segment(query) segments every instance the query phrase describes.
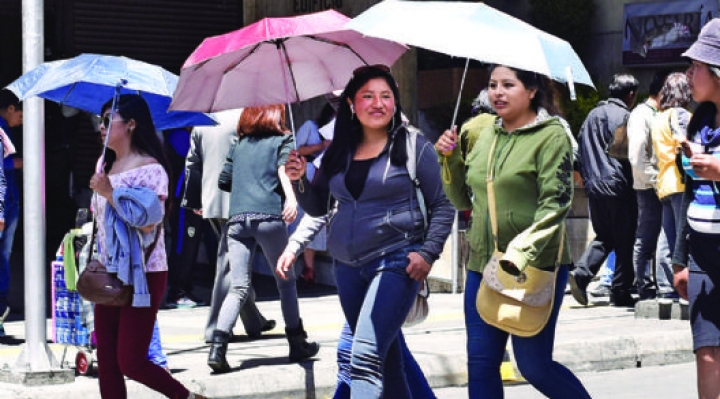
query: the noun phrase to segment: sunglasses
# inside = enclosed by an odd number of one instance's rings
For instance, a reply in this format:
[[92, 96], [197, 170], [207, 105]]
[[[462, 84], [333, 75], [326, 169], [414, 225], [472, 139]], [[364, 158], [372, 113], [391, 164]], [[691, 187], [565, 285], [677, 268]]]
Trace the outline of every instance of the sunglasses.
[[382, 64], [376, 64], [372, 65], [367, 65], [359, 67], [354, 70], [352, 75], [354, 77], [367, 73], [371, 71], [381, 71], [389, 74], [391, 72], [390, 68], [386, 65]]
[[[108, 115], [102, 116], [100, 119], [99, 126], [108, 129], [109, 127], [111, 122], [111, 118], [109, 114]], [[122, 118], [117, 117], [113, 119], [113, 121], [122, 120]]]

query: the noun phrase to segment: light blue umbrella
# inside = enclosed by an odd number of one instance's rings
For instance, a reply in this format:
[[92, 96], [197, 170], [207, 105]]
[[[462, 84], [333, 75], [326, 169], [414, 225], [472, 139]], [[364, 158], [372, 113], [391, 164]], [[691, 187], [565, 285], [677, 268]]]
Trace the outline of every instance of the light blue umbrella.
[[120, 56], [115, 56], [92, 54], [83, 54], [73, 58], [44, 63], [23, 75], [8, 86], [21, 100], [36, 96], [95, 114], [100, 114], [102, 105], [112, 99], [119, 84], [121, 94], [138, 94], [144, 98], [149, 106], [156, 129], [161, 130], [173, 128], [209, 125], [218, 124], [213, 118], [201, 112], [175, 111], [167, 112], [179, 77], [158, 66]]
[[531, 25], [482, 3], [464, 2], [386, 0], [373, 6], [350, 21], [346, 27], [368, 36], [390, 40], [450, 55], [493, 64], [501, 64], [542, 74], [560, 82], [567, 83], [574, 98], [574, 82], [594, 87], [593, 82], [578, 56], [568, 42], [538, 29]]

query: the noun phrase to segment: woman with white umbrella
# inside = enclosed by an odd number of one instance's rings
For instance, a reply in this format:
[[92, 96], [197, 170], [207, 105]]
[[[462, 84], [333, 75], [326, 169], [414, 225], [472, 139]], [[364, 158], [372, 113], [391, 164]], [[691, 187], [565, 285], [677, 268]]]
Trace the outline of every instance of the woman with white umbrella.
[[519, 275], [527, 268], [557, 269], [553, 307], [546, 324], [536, 335], [529, 337], [512, 336], [514, 354], [522, 376], [547, 397], [555, 399], [591, 398], [580, 381], [566, 368], [553, 360], [552, 355], [557, 318], [567, 281], [570, 255], [563, 241], [567, 241], [563, 228], [573, 194], [571, 141], [559, 119], [549, 114], [546, 109], [553, 109], [552, 92], [548, 90], [546, 78], [539, 74], [500, 65], [491, 67], [488, 94], [499, 119], [492, 125], [483, 125], [479, 131], [468, 131], [474, 126], [472, 120], [462, 127], [460, 137], [474, 137], [477, 145], [463, 158], [460, 149], [453, 150], [459, 140], [455, 129], [445, 131], [434, 147], [446, 158], [451, 178], [443, 180], [446, 193], [458, 210], [472, 210], [472, 223], [469, 235], [471, 250], [467, 271], [464, 308], [467, 333], [468, 369], [468, 389], [470, 399], [503, 398], [503, 388], [500, 369], [509, 333], [485, 321], [478, 312], [476, 301], [486, 265], [495, 258], [508, 273]]

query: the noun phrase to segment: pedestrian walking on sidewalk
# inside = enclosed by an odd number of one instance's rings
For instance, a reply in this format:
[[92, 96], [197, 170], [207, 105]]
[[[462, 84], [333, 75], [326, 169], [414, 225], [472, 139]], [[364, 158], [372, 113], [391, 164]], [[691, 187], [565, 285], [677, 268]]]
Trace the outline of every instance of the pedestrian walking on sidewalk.
[[598, 272], [610, 252], [615, 251], [616, 260], [610, 299], [615, 306], [630, 307], [634, 306], [635, 300], [632, 295], [635, 278], [633, 262], [633, 253], [638, 214], [637, 198], [633, 186], [632, 166], [628, 160], [609, 156], [607, 150], [615, 135], [616, 129], [627, 122], [631, 108], [636, 100], [639, 82], [630, 74], [616, 74], [609, 86], [610, 99], [602, 102], [589, 113], [582, 126], [579, 135], [581, 175], [589, 203], [591, 223], [596, 235], [576, 263], [576, 268], [570, 273], [569, 280], [574, 298], [583, 305], [588, 305], [587, 288], [592, 279]]
[[[658, 171], [657, 158], [653, 149], [652, 124], [659, 107], [660, 94], [669, 71], [661, 70], [656, 72], [649, 86], [649, 97], [635, 107], [629, 115], [627, 123], [628, 156], [633, 176], [633, 184], [638, 206], [638, 215], [633, 254], [633, 261], [636, 285], [640, 299], [651, 299], [661, 293], [665, 294], [673, 291], [671, 282], [665, 271], [670, 272], [668, 240], [662, 232], [662, 205], [656, 191]], [[597, 287], [610, 293], [613, 274], [608, 282], [602, 283]], [[654, 260], [656, 281], [652, 281], [652, 266]], [[591, 290], [590, 295], [596, 296]]]
[[[286, 278], [286, 270], [290, 269], [296, 260], [298, 254], [302, 253], [303, 249], [315, 239], [316, 235], [324, 229], [329, 219], [329, 215], [314, 218], [306, 214], [299, 222], [295, 231], [290, 235], [288, 244], [278, 260], [277, 267], [277, 272], [281, 277]], [[333, 399], [349, 399], [351, 391], [351, 359], [354, 336], [347, 321], [343, 325], [338, 342], [337, 351], [338, 377]], [[403, 361], [404, 372], [413, 399], [436, 399], [426, 378], [406, 344], [402, 331], [398, 331], [398, 343]], [[388, 381], [383, 381], [384, 387], [388, 385]]]
[[690, 318], [697, 369], [698, 397], [702, 399], [720, 398], [720, 307], [720, 222], [720, 201], [717, 196], [720, 171], [720, 72], [720, 19], [716, 18], [707, 23], [702, 29], [697, 40], [683, 55], [692, 61], [686, 72], [693, 99], [699, 103], [688, 126], [688, 140], [683, 145], [682, 165], [685, 172], [685, 189], [675, 251], [673, 258], [674, 283], [678, 293], [690, 303]]
[[[687, 127], [692, 114], [688, 109], [692, 98], [687, 77], [684, 73], [674, 72], [667, 77], [660, 94], [659, 112], [654, 118], [652, 130], [652, 140], [657, 159], [659, 171], [657, 178], [657, 195], [662, 203], [662, 222], [665, 241], [673, 244], [669, 249], [669, 254], [662, 254], [670, 258], [673, 256], [682, 204], [683, 193], [685, 189], [681, 173], [677, 164], [677, 149], [682, 141], [687, 141]], [[679, 298], [674, 290], [668, 287], [661, 287], [659, 283], [672, 281], [672, 275], [671, 266], [666, 270], [658, 266], [656, 273], [658, 284], [658, 297]]]
[[[115, 159], [108, 161], [101, 172], [95, 174], [90, 181], [90, 188], [96, 193], [93, 208], [98, 225], [97, 238], [100, 261], [111, 271], [116, 270], [119, 276], [125, 276], [133, 283], [134, 293], [132, 304], [123, 307], [96, 305], [94, 310], [100, 392], [103, 399], [127, 399], [126, 376], [170, 398], [205, 398], [192, 393], [165, 370], [148, 359], [148, 351], [152, 337], [158, 309], [162, 301], [166, 285], [168, 268], [162, 223], [169, 205], [166, 201], [168, 197], [169, 165], [154, 127], [147, 103], [139, 95], [127, 94], [119, 97], [115, 110], [111, 110], [112, 100], [102, 107], [102, 122], [100, 129], [103, 140], [109, 132], [108, 149], [114, 151]], [[154, 240], [154, 247], [145, 264], [130, 260], [144, 257], [142, 246]], [[150, 221], [151, 216], [158, 220], [154, 223]], [[148, 215], [144, 219], [137, 215]]]
[[[459, 138], [455, 128], [445, 131], [434, 146], [447, 164], [449, 176], [443, 179], [444, 189], [458, 210], [472, 210], [472, 222], [470, 230], [470, 255], [467, 267], [464, 308], [467, 333], [468, 389], [470, 399], [503, 398], [503, 389], [500, 368], [510, 334], [485, 322], [478, 313], [476, 301], [485, 266], [493, 255], [495, 248], [491, 225], [487, 178], [494, 172], [497, 224], [497, 250], [504, 253], [500, 261], [504, 268], [520, 272], [529, 267], [552, 268], [556, 263], [562, 240], [566, 240], [563, 227], [573, 197], [572, 164], [573, 156], [571, 142], [560, 120], [553, 115], [557, 113], [547, 79], [535, 73], [502, 66], [490, 67], [489, 96], [498, 116], [497, 123], [474, 132], [467, 130], [476, 126], [471, 120], [461, 127]], [[544, 395], [552, 399], [591, 398], [580, 381], [566, 368], [552, 359], [557, 318], [562, 303], [571, 259], [568, 247], [564, 246], [558, 271], [552, 312], [543, 330], [533, 337], [512, 336], [512, 346], [519, 370], [525, 379]], [[477, 141], [465, 159], [456, 147], [467, 137], [476, 137]]]
[[[227, 224], [230, 208], [230, 193], [218, 189], [218, 180], [229, 148], [232, 142], [237, 139], [237, 129], [242, 109], [234, 109], [215, 113], [214, 117], [218, 120], [218, 125], [195, 127], [190, 134], [190, 145], [185, 162], [185, 191], [181, 205], [193, 218], [208, 221], [218, 241], [215, 274], [210, 306], [204, 332], [205, 342], [212, 343], [212, 334], [216, 329], [219, 311], [231, 285], [231, 279], [228, 252]], [[260, 312], [255, 302], [255, 292], [251, 284], [246, 301], [240, 312], [240, 317], [246, 333], [251, 338], [258, 338], [262, 332], [272, 330], [276, 324], [275, 320], [267, 320]], [[194, 230], [186, 230], [183, 244], [182, 261], [194, 263], [204, 233], [199, 223]]]
[[[230, 370], [226, 354], [231, 329], [248, 297], [251, 283], [253, 259], [256, 245], [260, 245], [268, 263], [273, 269], [286, 245], [288, 237], [287, 226], [297, 217], [297, 203], [289, 180], [285, 173], [285, 162], [294, 144], [293, 137], [285, 130], [285, 105], [273, 105], [260, 107], [246, 108], [241, 115], [237, 129], [239, 137], [236, 143], [231, 146], [219, 182], [220, 188], [231, 191], [229, 218], [227, 231], [231, 281], [230, 289], [221, 306], [216, 329], [213, 334], [208, 364], [215, 372], [226, 372]], [[286, 333], [290, 348], [289, 355], [291, 361], [298, 361], [315, 356], [319, 350], [319, 344], [308, 341], [299, 313], [295, 273], [291, 271], [286, 280], [273, 273], [279, 293]]]
[[325, 216], [334, 206], [331, 196], [337, 202], [337, 210], [329, 226], [327, 246], [331, 256], [335, 259], [335, 274], [340, 302], [345, 316], [354, 334], [351, 357], [351, 397], [355, 399], [391, 398], [402, 399], [411, 397], [403, 366], [398, 333], [433, 262], [437, 259], [450, 232], [454, 211], [442, 190], [439, 167], [431, 144], [422, 135], [417, 135], [415, 157], [417, 182], [423, 195], [428, 216], [427, 229], [413, 182], [406, 166], [409, 161], [406, 138], [411, 134], [402, 122], [398, 86], [387, 65], [372, 65], [356, 69], [341, 96], [335, 127], [334, 138], [312, 183], [305, 177], [306, 159], [293, 152], [288, 159], [287, 171], [302, 207], [311, 216]]

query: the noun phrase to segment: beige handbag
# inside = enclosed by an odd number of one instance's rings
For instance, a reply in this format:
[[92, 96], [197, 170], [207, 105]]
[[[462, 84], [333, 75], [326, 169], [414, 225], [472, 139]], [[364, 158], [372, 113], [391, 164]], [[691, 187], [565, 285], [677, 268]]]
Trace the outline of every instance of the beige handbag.
[[487, 180], [488, 204], [495, 250], [490, 260], [483, 271], [483, 279], [476, 300], [476, 307], [482, 319], [487, 323], [511, 334], [523, 337], [530, 337], [539, 333], [546, 325], [553, 308], [558, 267], [561, 261], [563, 249], [565, 228], [564, 223], [561, 232], [561, 239], [557, 262], [553, 271], [548, 271], [529, 266], [517, 276], [508, 273], [499, 265], [503, 254], [498, 251], [498, 231], [494, 188], [493, 153], [497, 139], [497, 135], [491, 147], [488, 162], [488, 175]]

